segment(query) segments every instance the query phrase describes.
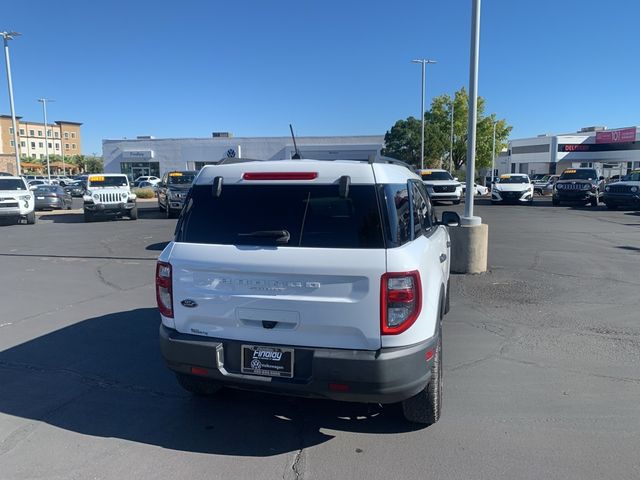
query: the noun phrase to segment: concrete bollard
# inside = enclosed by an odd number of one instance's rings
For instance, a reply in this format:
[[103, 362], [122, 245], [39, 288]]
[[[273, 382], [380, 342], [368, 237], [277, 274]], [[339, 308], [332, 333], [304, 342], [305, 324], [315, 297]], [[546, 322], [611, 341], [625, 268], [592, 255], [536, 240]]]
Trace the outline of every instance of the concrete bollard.
[[488, 225], [484, 224], [476, 225], [449, 227], [449, 231], [451, 240], [451, 272], [456, 273], [474, 274], [486, 272], [487, 268], [488, 240]]

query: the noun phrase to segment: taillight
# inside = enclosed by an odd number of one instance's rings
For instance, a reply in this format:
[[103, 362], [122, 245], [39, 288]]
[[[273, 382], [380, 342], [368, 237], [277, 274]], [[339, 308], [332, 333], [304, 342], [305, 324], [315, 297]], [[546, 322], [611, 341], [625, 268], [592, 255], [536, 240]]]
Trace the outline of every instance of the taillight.
[[162, 315], [166, 317], [173, 318], [174, 314], [173, 312], [172, 289], [172, 266], [168, 263], [158, 261], [156, 271], [156, 297], [159, 310]]
[[419, 315], [421, 310], [421, 296], [422, 298], [420, 275], [418, 271], [411, 272], [391, 273], [385, 273], [381, 279], [381, 333], [384, 335], [393, 335], [401, 333], [407, 330], [415, 322]]

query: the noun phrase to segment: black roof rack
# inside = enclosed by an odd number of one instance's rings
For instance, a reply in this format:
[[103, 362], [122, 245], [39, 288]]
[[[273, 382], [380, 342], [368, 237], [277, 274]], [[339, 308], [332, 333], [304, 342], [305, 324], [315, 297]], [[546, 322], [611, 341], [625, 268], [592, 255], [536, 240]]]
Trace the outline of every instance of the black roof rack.
[[379, 163], [392, 164], [406, 167], [413, 172], [415, 168], [403, 161], [389, 157], [384, 156], [379, 154], [373, 154], [369, 156], [368, 162], [371, 164], [375, 163]]

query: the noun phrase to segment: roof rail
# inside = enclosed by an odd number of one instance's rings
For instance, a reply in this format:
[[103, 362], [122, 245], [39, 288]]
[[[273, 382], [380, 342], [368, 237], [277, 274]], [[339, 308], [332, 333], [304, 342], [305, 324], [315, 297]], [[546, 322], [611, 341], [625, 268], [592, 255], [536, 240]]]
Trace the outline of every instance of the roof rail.
[[395, 165], [404, 166], [413, 172], [416, 170], [412, 166], [403, 161], [394, 158], [381, 155], [378, 153], [369, 155], [368, 161], [370, 164], [377, 163], [393, 164]]
[[239, 157], [224, 157], [219, 161], [215, 163], [215, 165], [232, 164], [250, 162], [259, 162], [266, 161], [268, 160], [262, 159], [251, 158]]

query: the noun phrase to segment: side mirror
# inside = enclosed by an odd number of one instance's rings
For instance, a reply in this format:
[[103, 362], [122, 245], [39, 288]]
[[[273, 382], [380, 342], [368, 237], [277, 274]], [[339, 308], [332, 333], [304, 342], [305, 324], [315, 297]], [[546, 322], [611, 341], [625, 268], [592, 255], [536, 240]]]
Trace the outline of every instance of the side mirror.
[[455, 226], [459, 226], [460, 222], [460, 215], [456, 212], [450, 211], [446, 211], [442, 213], [442, 218], [439, 223], [450, 227]]

